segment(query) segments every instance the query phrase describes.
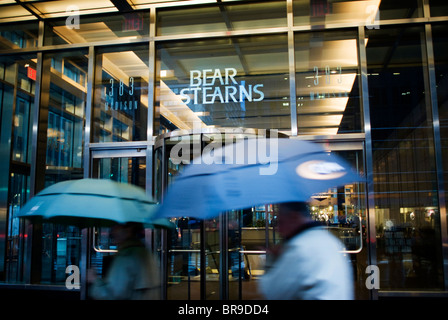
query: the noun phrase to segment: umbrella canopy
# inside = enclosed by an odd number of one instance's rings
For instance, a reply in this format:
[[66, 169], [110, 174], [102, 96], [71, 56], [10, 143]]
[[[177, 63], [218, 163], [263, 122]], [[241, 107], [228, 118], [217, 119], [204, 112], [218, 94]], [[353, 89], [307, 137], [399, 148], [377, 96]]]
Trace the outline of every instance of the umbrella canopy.
[[43, 190], [28, 201], [20, 211], [17, 216], [33, 219], [44, 219], [50, 222], [74, 225], [82, 227], [93, 226], [108, 226], [119, 223], [134, 222], [164, 226], [168, 226], [166, 219], [153, 220], [158, 205], [148, 197], [143, 189], [133, 185], [105, 179], [81, 179], [61, 182], [54, 184]]
[[217, 216], [220, 212], [248, 208], [259, 205], [295, 201], [308, 201], [313, 194], [349, 183], [363, 180], [357, 173], [352, 170], [347, 162], [333, 154], [328, 153], [319, 145], [304, 141], [289, 139], [254, 139], [243, 140], [219, 149], [210, 148], [209, 152], [204, 152], [201, 157], [193, 160], [168, 188], [167, 192], [157, 214], [160, 217], [176, 217], [185, 216], [206, 219]]

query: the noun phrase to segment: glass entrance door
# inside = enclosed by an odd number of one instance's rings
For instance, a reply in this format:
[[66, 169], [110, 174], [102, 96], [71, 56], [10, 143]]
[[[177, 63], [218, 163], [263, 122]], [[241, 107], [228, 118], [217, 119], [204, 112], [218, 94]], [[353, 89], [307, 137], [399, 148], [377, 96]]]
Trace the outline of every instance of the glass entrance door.
[[[127, 183], [135, 185], [145, 189], [146, 181], [146, 152], [136, 149], [132, 150], [106, 150], [92, 151], [91, 166], [91, 177], [101, 179], [110, 179], [122, 183]], [[110, 228], [103, 227], [99, 228], [93, 228], [92, 233], [92, 250], [90, 250], [90, 266], [100, 276], [106, 272], [108, 264], [112, 255], [115, 254], [117, 248], [110, 235]]]
[[[172, 219], [177, 228], [167, 232], [165, 247], [161, 249], [166, 253], [166, 299], [263, 299], [258, 290], [258, 281], [263, 274], [267, 248], [282, 241], [277, 229], [277, 204], [266, 204], [261, 206], [224, 213], [214, 219], [200, 220], [187, 217], [177, 217]], [[368, 250], [366, 243], [367, 222], [364, 184], [351, 184], [326, 190], [310, 198], [309, 207], [311, 216], [326, 226], [327, 230], [337, 236], [344, 244], [344, 253], [351, 259], [355, 278], [357, 299], [369, 299], [369, 293], [365, 286], [365, 272], [368, 260]], [[195, 143], [204, 148], [210, 140], [210, 135], [199, 134], [173, 138], [168, 136], [156, 143], [155, 156], [155, 189], [159, 201], [163, 199], [164, 190], [185, 167], [176, 160], [177, 153], [172, 151], [180, 143], [191, 144], [192, 158]], [[347, 144], [334, 144], [325, 146], [328, 152], [333, 152], [346, 159], [359, 173], [364, 174], [364, 161], [363, 142]]]

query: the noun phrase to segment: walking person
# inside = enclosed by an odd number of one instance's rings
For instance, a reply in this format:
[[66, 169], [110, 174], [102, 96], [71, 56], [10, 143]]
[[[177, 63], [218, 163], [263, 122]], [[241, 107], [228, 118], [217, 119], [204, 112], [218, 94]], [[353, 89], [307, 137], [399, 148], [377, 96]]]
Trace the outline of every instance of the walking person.
[[347, 258], [341, 253], [342, 245], [338, 239], [314, 221], [309, 214], [305, 202], [293, 202], [289, 203], [281, 203], [279, 207], [278, 230], [283, 239], [283, 243], [273, 249], [267, 260], [266, 272], [260, 279], [260, 290], [267, 299], [284, 300], [350, 300], [354, 298], [354, 285], [352, 268]]
[[143, 233], [143, 226], [138, 223], [129, 222], [117, 225], [112, 228], [112, 236], [115, 240], [118, 246], [118, 253], [114, 256], [106, 275], [101, 279], [97, 277], [91, 269], [87, 279], [91, 284], [89, 289], [90, 295], [93, 299], [110, 300], [137, 300], [160, 299], [160, 273], [155, 259], [142, 242], [139, 235]]

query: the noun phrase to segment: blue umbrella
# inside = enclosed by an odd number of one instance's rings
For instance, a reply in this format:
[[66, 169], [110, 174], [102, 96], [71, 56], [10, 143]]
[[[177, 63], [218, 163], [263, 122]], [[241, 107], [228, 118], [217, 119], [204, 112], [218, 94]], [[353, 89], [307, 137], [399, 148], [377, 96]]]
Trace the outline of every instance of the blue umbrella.
[[335, 155], [327, 152], [320, 146], [313, 143], [291, 139], [254, 139], [242, 140], [236, 143], [219, 148], [210, 148], [199, 158], [193, 159], [192, 163], [186, 166], [184, 171], [176, 177], [174, 181], [169, 187], [157, 214], [160, 217], [177, 217], [184, 216], [205, 219], [214, 217], [225, 211], [242, 209], [265, 204], [298, 201], [308, 201], [313, 194], [325, 191], [329, 188], [363, 180], [350, 166], [347, 162]]
[[106, 179], [80, 179], [60, 182], [47, 187], [32, 198], [22, 207], [17, 216], [32, 219], [39, 219], [43, 221], [73, 225], [81, 227], [94, 226], [108, 226], [119, 223], [134, 222], [153, 225], [169, 226], [167, 219], [154, 219], [154, 215], [158, 206], [146, 193], [142, 188], [130, 184], [120, 183]]

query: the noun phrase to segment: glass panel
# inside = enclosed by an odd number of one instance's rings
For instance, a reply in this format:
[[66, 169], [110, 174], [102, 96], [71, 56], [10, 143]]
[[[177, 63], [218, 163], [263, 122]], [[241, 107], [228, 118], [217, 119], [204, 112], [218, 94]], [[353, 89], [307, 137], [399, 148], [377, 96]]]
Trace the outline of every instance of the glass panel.
[[[266, 248], [279, 241], [278, 233], [275, 227], [275, 214], [276, 207], [272, 205], [264, 205], [242, 210], [239, 214], [240, 236], [236, 233], [234, 225], [238, 220], [231, 215], [229, 221], [229, 243], [236, 242], [238, 237], [240, 237], [240, 248], [242, 251], [238, 256], [233, 251], [237, 244], [233, 245], [229, 245], [229, 265], [235, 267], [240, 266], [238, 275], [239, 283], [234, 281], [229, 283], [230, 290], [230, 298], [238, 298], [251, 300], [265, 298], [258, 292], [257, 283], [259, 279], [264, 273], [266, 254]], [[241, 291], [237, 296], [237, 288]], [[232, 269], [232, 273], [236, 273], [236, 270]]]
[[187, 34], [220, 31], [224, 31], [243, 30], [259, 28], [286, 27], [287, 23], [286, 14], [286, 5], [285, 1], [263, 1], [263, 3], [254, 3], [227, 5], [220, 4], [211, 6], [201, 7], [185, 8], [174, 10], [162, 10], [158, 11], [157, 23], [158, 27], [157, 31], [157, 35], [162, 35]]
[[448, 49], [448, 40], [445, 33], [448, 31], [448, 25], [443, 24], [441, 25], [433, 25], [433, 32], [434, 56], [435, 63], [436, 83], [439, 116], [442, 158], [443, 160], [444, 178], [445, 198], [447, 200], [448, 190], [448, 128], [448, 93], [446, 89], [448, 80], [448, 62], [446, 53]]
[[[309, 211], [314, 220], [319, 221], [325, 225], [328, 231], [338, 238], [342, 242], [344, 249], [352, 264], [355, 281], [355, 299], [370, 299], [370, 294], [365, 285], [365, 277], [364, 272], [369, 264], [369, 260], [367, 244], [367, 215], [366, 206], [365, 187], [363, 183], [354, 183], [335, 188], [331, 188], [324, 192], [314, 195], [309, 203]], [[335, 154], [346, 160], [351, 166], [355, 170], [362, 175], [364, 175], [363, 155], [362, 151], [331, 151]]]
[[448, 14], [448, 5], [446, 1], [444, 0], [429, 0], [430, 12], [431, 16], [447, 16]]
[[46, 58], [51, 59], [51, 79], [49, 88], [50, 96], [49, 102], [47, 144], [47, 186], [55, 182], [68, 179], [83, 177], [82, 164], [84, 124], [85, 120], [85, 103], [87, 91], [86, 74], [87, 76], [87, 57], [80, 53], [67, 53], [62, 55], [61, 54], [48, 56]]
[[[87, 91], [86, 76], [88, 67], [86, 52], [75, 51], [55, 54], [45, 54], [44, 61], [42, 89], [48, 88], [49, 96], [43, 95], [41, 102], [41, 109], [48, 109], [46, 153], [45, 180], [45, 187], [64, 180], [79, 179], [83, 178], [83, 156], [85, 113], [85, 104]], [[81, 250], [81, 232], [77, 227], [42, 223], [42, 260], [41, 283], [64, 283], [66, 278], [65, 268], [69, 265], [79, 265]]]
[[148, 103], [148, 85], [149, 69], [148, 64], [149, 46], [139, 46], [101, 49], [96, 56], [95, 93], [95, 102], [93, 108], [93, 142], [139, 141], [147, 139]]
[[179, 218], [171, 220], [176, 224], [176, 230], [168, 230], [168, 246], [169, 250], [168, 257], [168, 281], [167, 296], [168, 300], [200, 300], [200, 257], [201, 253], [200, 246], [200, 241], [201, 223], [197, 220], [186, 218]]
[[345, 31], [343, 32], [330, 32], [300, 33], [295, 35], [296, 69], [298, 124], [298, 135], [334, 135], [344, 133], [362, 132], [358, 82], [358, 61], [356, 32]]
[[[175, 229], [168, 229], [167, 245], [168, 251], [167, 271], [168, 277], [167, 298], [174, 300], [196, 300], [200, 299], [200, 284], [201, 280], [200, 273], [201, 237], [201, 227], [202, 223], [196, 219], [190, 219], [186, 217], [178, 217], [170, 220], [175, 224]], [[194, 136], [180, 137], [183, 139], [166, 139], [166, 152], [164, 161], [168, 171], [161, 173], [166, 175], [167, 181], [168, 186], [182, 170], [184, 166], [175, 156], [181, 156], [170, 151], [178, 142], [189, 144], [194, 143], [200, 143], [200, 135]], [[187, 157], [192, 160], [192, 153]]]
[[85, 17], [79, 18], [79, 12], [73, 11], [72, 16], [67, 18], [55, 20], [49, 20], [46, 24], [46, 29], [44, 41], [44, 45], [72, 44], [75, 43], [88, 43], [111, 40], [128, 40], [141, 39], [149, 35], [149, 12], [135, 12], [124, 14], [117, 14], [105, 16]]
[[29, 197], [30, 158], [31, 144], [31, 110], [34, 100], [35, 77], [28, 72], [36, 68], [35, 55], [24, 56], [19, 54], [18, 56], [4, 56], [0, 58], [0, 143], [0, 168], [0, 212], [4, 212], [0, 216], [0, 280], [6, 280], [10, 282], [18, 282], [23, 280], [24, 247], [26, 244], [25, 225], [23, 221], [14, 216]]
[[380, 289], [422, 290], [441, 289], [443, 285], [439, 206], [434, 154], [434, 146], [430, 105], [425, 94], [430, 91], [426, 86], [424, 71], [427, 66], [423, 54], [423, 28], [406, 26], [390, 28], [383, 27], [379, 30], [368, 30], [367, 57], [373, 149], [373, 169], [375, 193], [377, 245], [377, 262], [381, 272]]
[[0, 27], [0, 50], [14, 49], [35, 47], [37, 46], [38, 30], [38, 23], [15, 23], [13, 24], [5, 24]]
[[22, 21], [37, 20], [37, 18], [30, 12], [20, 5], [5, 5], [0, 7], [0, 22], [11, 22]]
[[360, 23], [364, 23], [371, 28], [378, 28], [376, 21], [381, 20], [423, 17], [423, 11], [419, 0], [395, 1], [397, 0], [361, 0], [355, 1], [351, 0], [347, 1], [331, 0], [294, 0], [293, 4], [294, 20], [294, 25], [310, 25], [323, 28], [329, 25], [340, 23], [356, 25]]
[[[75, 11], [81, 15], [90, 14], [119, 11], [118, 10], [111, 1], [107, 0], [66, 0], [62, 1], [33, 1], [32, 6], [46, 18], [62, 17], [69, 16]], [[33, 0], [26, 0], [31, 1]]]
[[163, 121], [168, 122], [180, 129], [187, 129], [210, 127], [233, 127], [271, 129], [276, 129], [289, 134], [291, 125], [289, 101], [289, 83], [287, 39], [286, 35], [275, 35], [224, 39], [162, 43], [159, 47], [157, 65], [157, 101], [159, 106], [156, 120], [160, 122], [155, 132], [163, 132]]
[[16, 217], [15, 216], [19, 211], [29, 197], [30, 180], [29, 173], [25, 174], [11, 173], [10, 180], [10, 198], [8, 214], [9, 214], [6, 262], [6, 280], [9, 282], [22, 282], [24, 274], [24, 258], [26, 250], [26, 240], [28, 236], [23, 220]]

